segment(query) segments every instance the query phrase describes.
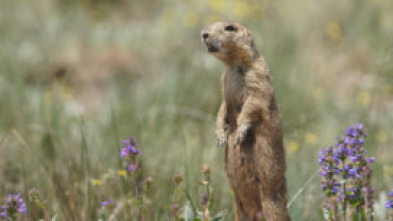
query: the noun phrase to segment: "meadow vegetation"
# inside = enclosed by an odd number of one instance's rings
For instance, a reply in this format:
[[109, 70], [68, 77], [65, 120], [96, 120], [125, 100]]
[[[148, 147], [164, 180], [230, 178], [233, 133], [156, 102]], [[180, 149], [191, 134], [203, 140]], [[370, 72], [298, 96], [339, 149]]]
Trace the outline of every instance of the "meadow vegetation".
[[[5, 201], [9, 194], [20, 193], [27, 202], [26, 220], [47, 219], [54, 216], [58, 220], [97, 220], [109, 212], [100, 203], [130, 199], [136, 182], [142, 187], [149, 176], [150, 191], [143, 214], [144, 220], [174, 220], [171, 205], [176, 201], [183, 206], [188, 198], [175, 192], [179, 184], [173, 181], [174, 174], [182, 174], [182, 187], [191, 199], [199, 199], [205, 188], [197, 182], [205, 178], [200, 168], [206, 163], [211, 169], [209, 186], [214, 190], [214, 203], [209, 206], [212, 214], [225, 211], [224, 220], [233, 220], [233, 196], [225, 176], [223, 150], [216, 147], [214, 138], [215, 116], [221, 101], [220, 76], [223, 65], [207, 52], [200, 39], [200, 29], [214, 21], [225, 20], [240, 22], [253, 31], [259, 51], [263, 54], [270, 67], [276, 94], [283, 120], [287, 165], [288, 199], [296, 196], [290, 205], [289, 211], [293, 220], [321, 220], [324, 194], [320, 187], [318, 153], [321, 148], [332, 144], [335, 136], [354, 123], [362, 122], [367, 129], [368, 137], [365, 143], [370, 156], [374, 156], [372, 185], [375, 189], [375, 220], [383, 220], [383, 205], [380, 201], [393, 186], [393, 61], [393, 2], [384, 0], [278, 1], [234, 0], [169, 1], [146, 0], [2, 0], [0, 11], [0, 202]], [[119, 141], [128, 139], [131, 135], [138, 139], [141, 165], [137, 177], [127, 172], [120, 155], [123, 144]], [[129, 208], [120, 213], [118, 220], [140, 220], [138, 206], [130, 201]], [[198, 207], [204, 207], [203, 202], [198, 201]]]

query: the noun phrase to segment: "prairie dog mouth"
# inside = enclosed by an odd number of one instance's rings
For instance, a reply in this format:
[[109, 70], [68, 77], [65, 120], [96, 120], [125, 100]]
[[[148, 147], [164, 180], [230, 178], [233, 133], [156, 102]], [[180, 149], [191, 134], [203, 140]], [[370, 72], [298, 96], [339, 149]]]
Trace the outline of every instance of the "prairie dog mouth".
[[218, 52], [218, 48], [213, 45], [206, 42], [205, 43], [208, 49], [208, 52], [214, 53], [212, 52]]

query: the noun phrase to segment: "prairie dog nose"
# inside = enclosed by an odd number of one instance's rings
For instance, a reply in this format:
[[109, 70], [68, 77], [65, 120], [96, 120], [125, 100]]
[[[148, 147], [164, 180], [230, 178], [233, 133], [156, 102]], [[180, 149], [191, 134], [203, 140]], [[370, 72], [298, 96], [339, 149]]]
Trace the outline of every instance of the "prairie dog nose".
[[203, 33], [202, 36], [204, 40], [208, 38], [209, 35], [207, 33]]

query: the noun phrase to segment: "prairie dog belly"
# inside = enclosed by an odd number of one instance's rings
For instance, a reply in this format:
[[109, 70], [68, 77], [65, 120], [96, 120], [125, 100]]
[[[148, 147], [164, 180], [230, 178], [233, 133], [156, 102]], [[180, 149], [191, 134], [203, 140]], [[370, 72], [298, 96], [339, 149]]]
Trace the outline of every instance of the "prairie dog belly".
[[255, 214], [260, 211], [262, 211], [261, 204], [260, 193], [259, 195], [260, 187], [260, 181], [258, 178], [254, 160], [255, 143], [249, 142], [253, 145], [242, 146], [241, 148], [232, 148], [236, 138], [236, 129], [228, 134], [228, 143], [226, 153], [226, 168], [228, 179], [232, 188], [235, 192], [236, 200], [240, 202], [244, 210], [249, 212], [247, 214]]

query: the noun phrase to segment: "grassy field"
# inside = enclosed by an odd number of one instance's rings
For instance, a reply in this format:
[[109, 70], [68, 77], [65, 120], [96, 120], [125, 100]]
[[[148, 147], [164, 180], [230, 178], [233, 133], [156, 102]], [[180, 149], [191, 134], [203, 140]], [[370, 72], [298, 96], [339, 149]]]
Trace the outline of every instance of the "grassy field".
[[[117, 202], [127, 201], [134, 191], [130, 178], [117, 173], [125, 167], [119, 157], [122, 139], [127, 139], [132, 135], [138, 140], [143, 162], [138, 179], [153, 177], [152, 193], [146, 201], [144, 220], [173, 220], [170, 207], [174, 202], [176, 185], [172, 178], [176, 174], [184, 174], [184, 188], [197, 201], [202, 190], [198, 183], [203, 163], [212, 167], [211, 179], [215, 200], [212, 212], [226, 210], [225, 220], [233, 220], [232, 200], [233, 196], [226, 180], [222, 149], [216, 148], [214, 136], [215, 116], [221, 100], [220, 87], [220, 74], [224, 66], [206, 51], [200, 40], [200, 29], [215, 21], [227, 20], [240, 22], [253, 31], [258, 47], [270, 66], [276, 93], [283, 119], [287, 157], [287, 180], [290, 200], [318, 170], [317, 158], [319, 149], [334, 144], [336, 136], [355, 123], [362, 122], [369, 136], [365, 143], [371, 155], [375, 156], [373, 185], [376, 189], [376, 197], [393, 187], [393, 37], [393, 2], [384, 0], [312, 1], [203, 0], [199, 1], [115, 0], [1, 0], [0, 12], [0, 203], [11, 193], [20, 192], [27, 201], [29, 189], [36, 188], [43, 199], [44, 209], [34, 208], [28, 202], [28, 215], [21, 220], [37, 220], [54, 216], [59, 220], [97, 220], [108, 212], [101, 208], [100, 202], [112, 198]], [[322, 220], [322, 193], [319, 176], [315, 178], [288, 208], [293, 220]], [[138, 220], [136, 206], [130, 201], [130, 207], [118, 213], [118, 220]], [[186, 201], [183, 196], [179, 197], [181, 204]]]

